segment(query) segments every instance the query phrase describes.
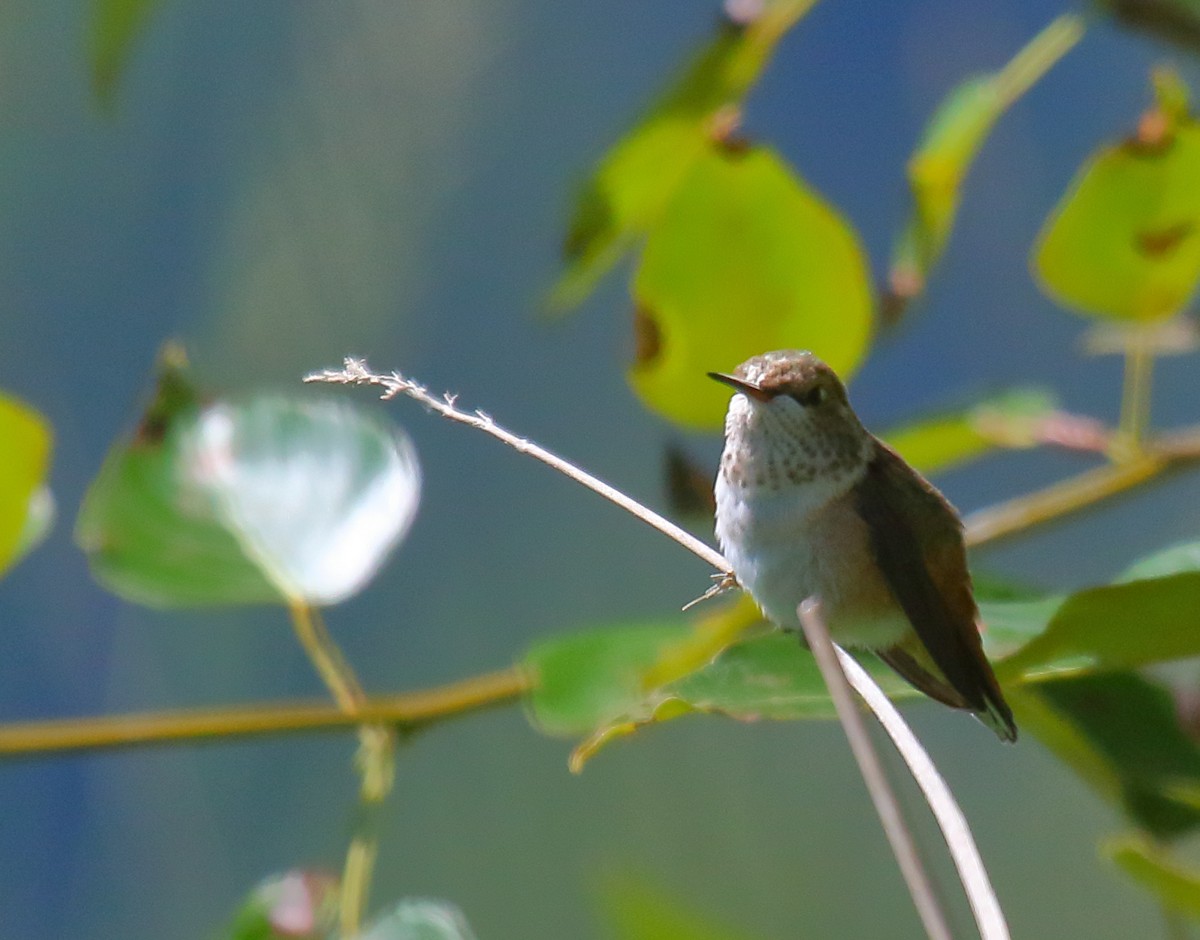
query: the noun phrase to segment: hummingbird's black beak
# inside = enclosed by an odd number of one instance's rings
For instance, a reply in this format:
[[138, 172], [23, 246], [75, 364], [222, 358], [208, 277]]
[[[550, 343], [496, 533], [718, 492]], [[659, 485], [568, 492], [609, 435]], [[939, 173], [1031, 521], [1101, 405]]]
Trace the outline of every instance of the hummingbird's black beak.
[[765, 402], [771, 400], [774, 396], [760, 387], [745, 380], [729, 374], [714, 372], [707, 372], [708, 377], [731, 387], [736, 391], [742, 393], [755, 400]]

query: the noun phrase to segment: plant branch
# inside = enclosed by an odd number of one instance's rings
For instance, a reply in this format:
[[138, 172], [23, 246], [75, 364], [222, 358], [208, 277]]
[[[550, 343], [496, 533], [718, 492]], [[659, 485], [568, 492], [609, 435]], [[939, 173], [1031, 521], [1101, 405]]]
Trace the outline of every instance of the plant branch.
[[952, 940], [952, 934], [931, 881], [924, 867], [911, 833], [906, 825], [902, 811], [861, 715], [854, 704], [848, 677], [839, 661], [839, 650], [834, 646], [821, 616], [819, 600], [808, 598], [797, 610], [805, 638], [828, 689], [837, 715], [927, 935], [932, 940]]
[[975, 547], [1018, 533], [1116, 495], [1159, 475], [1172, 461], [1152, 452], [1145, 452], [1122, 463], [1106, 464], [1054, 484], [1042, 490], [1020, 496], [1006, 502], [971, 513], [964, 517], [965, 537], [968, 546]]
[[358, 713], [352, 715], [326, 703], [303, 702], [193, 710], [23, 722], [0, 725], [0, 758], [17, 758], [45, 754], [118, 749], [274, 734], [341, 730], [366, 722], [389, 725], [405, 733], [417, 732], [433, 724], [513, 702], [530, 689], [530, 679], [521, 671], [514, 668], [419, 691], [366, 699]]
[[497, 425], [491, 416], [479, 410], [467, 412], [456, 407], [457, 396], [447, 393], [440, 397], [432, 394], [422, 385], [395, 372], [387, 376], [371, 373], [363, 360], [346, 358], [343, 370], [326, 370], [308, 375], [303, 381], [377, 386], [384, 389], [383, 400], [390, 400], [402, 394], [419, 402], [429, 409], [447, 419], [473, 427], [497, 438], [520, 452], [548, 465], [578, 483], [592, 490], [678, 543], [724, 574], [732, 572], [723, 556], [708, 545], [608, 484], [542, 447]]
[[340, 935], [347, 938], [356, 937], [366, 907], [374, 863], [378, 849], [378, 812], [393, 786], [396, 731], [385, 725], [362, 722], [362, 713], [366, 700], [366, 695], [353, 669], [329, 633], [318, 610], [302, 602], [290, 604], [290, 612], [297, 637], [343, 713], [359, 719], [360, 747], [356, 762], [361, 782], [359, 803], [362, 810], [356, 822], [343, 869], [339, 903]]
[[838, 649], [838, 658], [848, 681], [868, 705], [892, 740], [926, 799], [938, 823], [973, 912], [982, 940], [1008, 940], [1009, 934], [1006, 922], [965, 816], [932, 760], [893, 704], [859, 664], [845, 651]]

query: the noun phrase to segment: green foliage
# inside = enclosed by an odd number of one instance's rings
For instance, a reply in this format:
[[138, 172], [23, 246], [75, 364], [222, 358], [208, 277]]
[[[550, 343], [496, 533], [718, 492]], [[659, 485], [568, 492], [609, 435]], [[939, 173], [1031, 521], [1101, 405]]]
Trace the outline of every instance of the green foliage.
[[111, 105], [121, 78], [126, 68], [136, 42], [159, 5], [160, 0], [93, 0], [93, 21], [90, 34], [92, 81], [96, 95], [104, 105]]
[[946, 96], [931, 118], [907, 168], [913, 210], [893, 249], [890, 267], [890, 306], [895, 307], [919, 293], [944, 249], [952, 229], [961, 199], [963, 184], [972, 162], [996, 122], [1020, 96], [1078, 41], [1084, 31], [1081, 18], [1074, 14], [1060, 16], [1035, 37], [1002, 71], [967, 79]]
[[1045, 224], [1035, 250], [1034, 266], [1044, 288], [1059, 301], [1086, 313], [1137, 322], [1159, 320], [1181, 312], [1193, 296], [1200, 273], [1200, 126], [1186, 110], [1186, 91], [1174, 76], [1159, 74], [1156, 105], [1143, 118], [1135, 137], [1100, 150], [1083, 168]]
[[1200, 786], [1200, 746], [1181, 730], [1171, 693], [1161, 685], [1128, 670], [1071, 676], [1024, 689], [1012, 704], [1019, 721], [1104, 796], [1118, 805], [1140, 828], [1161, 838], [1179, 836], [1200, 825], [1200, 808], [1176, 796], [1177, 790]]
[[1166, 907], [1200, 920], [1200, 870], [1186, 867], [1173, 859], [1161, 848], [1141, 834], [1131, 834], [1108, 841], [1104, 847], [1106, 854], [1131, 878], [1155, 894]]
[[630, 381], [647, 406], [686, 427], [719, 429], [730, 393], [705, 377], [708, 369], [731, 369], [750, 356], [771, 348], [810, 348], [846, 377], [853, 372], [865, 353], [872, 327], [872, 306], [866, 262], [854, 231], [768, 148], [710, 148], [694, 166], [649, 236], [634, 281], [638, 349]]
[[113, 448], [82, 506], [75, 534], [98, 579], [116, 593], [133, 601], [159, 607], [264, 603], [333, 604], [356, 592], [370, 579], [413, 520], [419, 493], [419, 474], [412, 446], [399, 431], [345, 403], [262, 395], [243, 402], [220, 401], [201, 404], [179, 363], [165, 363], [155, 398], [134, 435]]
[[749, 934], [713, 924], [679, 902], [669, 897], [645, 880], [626, 877], [611, 878], [604, 884], [601, 896], [602, 905], [614, 927], [617, 940], [749, 940]]
[[400, 902], [390, 911], [369, 924], [356, 936], [357, 940], [475, 940], [475, 936], [460, 911], [454, 906], [441, 901], [409, 899]]
[[722, 124], [735, 118], [737, 109], [764, 69], [780, 37], [806, 12], [814, 0], [776, 0], [747, 25], [724, 21], [714, 38], [685, 70], [673, 87], [650, 109], [642, 120], [605, 156], [579, 195], [565, 244], [566, 268], [550, 299], [552, 309], [563, 311], [578, 304], [629, 246], [653, 226], [694, 164], [722, 132]]
[[43, 417], [26, 405], [8, 396], [0, 395], [0, 438], [4, 447], [4, 459], [0, 461], [0, 575], [37, 543], [47, 532], [51, 518], [49, 493], [44, 487], [50, 459], [52, 434]]

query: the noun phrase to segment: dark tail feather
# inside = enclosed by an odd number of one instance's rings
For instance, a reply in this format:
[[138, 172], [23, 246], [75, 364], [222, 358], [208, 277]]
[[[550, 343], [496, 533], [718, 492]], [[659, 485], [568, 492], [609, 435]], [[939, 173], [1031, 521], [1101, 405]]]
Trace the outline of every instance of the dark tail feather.
[[918, 690], [937, 701], [957, 709], [969, 710], [1001, 739], [1013, 743], [1017, 738], [1017, 731], [1011, 711], [1004, 700], [992, 675], [984, 687], [982, 708], [968, 701], [934, 671], [923, 664], [902, 646], [898, 645], [887, 649], [876, 651], [880, 659]]

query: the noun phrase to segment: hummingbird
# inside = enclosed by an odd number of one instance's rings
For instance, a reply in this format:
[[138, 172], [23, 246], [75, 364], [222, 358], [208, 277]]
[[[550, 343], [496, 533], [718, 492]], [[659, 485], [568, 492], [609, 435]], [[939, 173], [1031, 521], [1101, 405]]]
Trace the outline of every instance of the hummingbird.
[[960, 517], [942, 493], [861, 424], [835, 371], [808, 351], [782, 350], [751, 357], [732, 373], [707, 373], [734, 390], [725, 421], [725, 444], [716, 481], [716, 537], [737, 579], [771, 621], [788, 631], [799, 629], [798, 606], [811, 595], [819, 598], [831, 637], [842, 646], [870, 650], [918, 690], [951, 707], [970, 711], [1006, 742], [1017, 739], [1015, 722], [983, 650]]

